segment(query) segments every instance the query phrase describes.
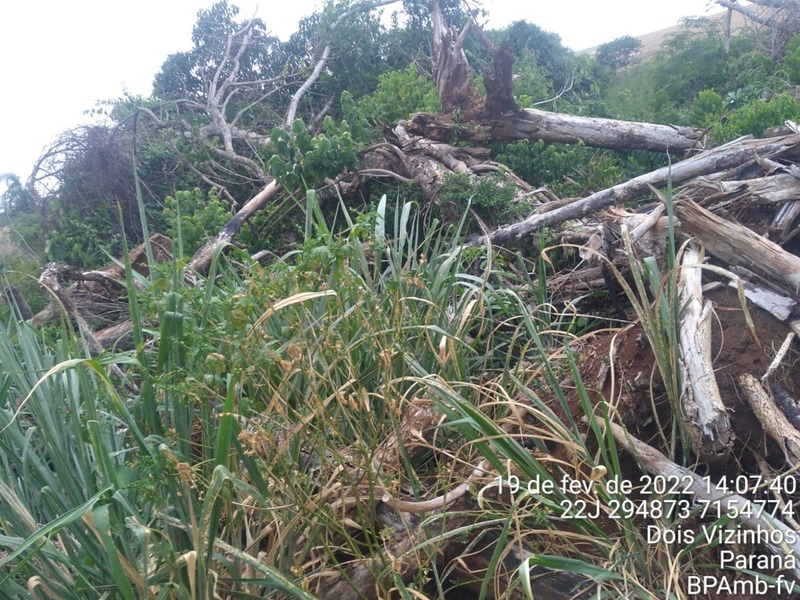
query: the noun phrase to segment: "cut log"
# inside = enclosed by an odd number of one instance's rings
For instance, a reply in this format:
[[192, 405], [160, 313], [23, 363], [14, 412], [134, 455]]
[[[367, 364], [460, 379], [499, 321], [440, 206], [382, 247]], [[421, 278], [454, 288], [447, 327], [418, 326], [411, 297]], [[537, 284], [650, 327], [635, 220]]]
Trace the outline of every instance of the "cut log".
[[702, 240], [706, 250], [728, 265], [735, 265], [747, 268], [765, 279], [772, 285], [787, 292], [796, 299], [800, 299], [800, 258], [789, 253], [773, 242], [745, 227], [716, 216], [686, 197], [675, 203], [674, 210], [680, 221], [679, 230]]
[[695, 245], [691, 245], [684, 254], [679, 280], [679, 290], [680, 304], [683, 308], [680, 326], [680, 342], [682, 379], [683, 383], [682, 402], [687, 429], [690, 433], [695, 451], [701, 460], [714, 464], [726, 460], [732, 447], [734, 438], [728, 414], [721, 397], [714, 373], [711, 349], [711, 332], [712, 310], [711, 303], [703, 300], [702, 291], [702, 272], [699, 267], [703, 262], [703, 252]]

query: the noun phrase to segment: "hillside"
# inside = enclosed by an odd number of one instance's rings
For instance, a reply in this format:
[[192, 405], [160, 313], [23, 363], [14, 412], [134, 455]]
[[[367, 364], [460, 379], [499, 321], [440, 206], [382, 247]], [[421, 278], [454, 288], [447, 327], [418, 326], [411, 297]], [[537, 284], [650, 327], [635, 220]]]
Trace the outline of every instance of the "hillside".
[[[676, 25], [641, 35], [632, 36], [641, 41], [642, 47], [636, 56], [637, 61], [641, 62], [651, 59], [659, 50], [663, 42], [676, 33], [680, 32], [684, 28], [680, 23]], [[741, 32], [754, 24], [739, 12], [733, 12], [731, 20], [731, 29], [734, 34]], [[718, 22], [721, 29], [727, 16], [727, 10], [709, 15], [704, 15], [703, 18], [714, 22]], [[597, 47], [593, 47], [580, 51], [580, 53], [592, 54], [596, 51]], [[764, 8], [761, 12], [766, 13]]]

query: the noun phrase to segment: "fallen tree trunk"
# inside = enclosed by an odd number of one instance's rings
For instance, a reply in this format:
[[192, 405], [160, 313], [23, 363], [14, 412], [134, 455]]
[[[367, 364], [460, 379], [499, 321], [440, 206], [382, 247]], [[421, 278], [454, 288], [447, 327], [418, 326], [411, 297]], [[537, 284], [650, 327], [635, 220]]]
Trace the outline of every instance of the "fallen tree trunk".
[[[791, 570], [794, 577], [800, 579], [800, 543], [795, 532], [768, 511], [763, 510], [746, 498], [737, 494], [729, 494], [715, 488], [694, 472], [671, 461], [660, 451], [632, 436], [616, 423], [610, 422], [608, 425], [617, 444], [638, 459], [646, 470], [653, 476], [662, 477], [666, 480], [677, 480], [691, 483], [686, 489], [705, 505], [716, 507], [712, 513], [728, 516], [738, 521], [742, 527], [755, 531], [775, 531], [779, 533], [774, 537], [783, 541], [779, 544], [769, 543], [764, 544], [772, 553], [782, 556], [792, 556], [795, 567]], [[596, 418], [597, 424], [603, 429], [607, 426], [602, 418]]]
[[518, 109], [500, 114], [470, 114], [468, 124], [454, 123], [448, 115], [418, 114], [405, 125], [410, 133], [443, 142], [467, 141], [481, 143], [492, 141], [539, 140], [557, 143], [581, 143], [593, 147], [619, 150], [632, 149], [662, 152], [681, 153], [702, 148], [703, 136], [701, 131], [688, 127], [625, 121], [610, 119], [578, 116], [532, 109]]
[[187, 266], [189, 270], [204, 274], [208, 271], [214, 256], [218, 249], [231, 242], [246, 220], [261, 209], [283, 189], [279, 182], [273, 180], [251, 199], [236, 213], [216, 236], [205, 243], [194, 255]]
[[727, 264], [744, 267], [764, 278], [772, 285], [787, 292], [796, 299], [800, 299], [800, 258], [789, 253], [773, 242], [755, 233], [746, 227], [718, 217], [687, 198], [675, 203], [674, 210], [680, 221], [680, 230], [696, 237], [702, 241], [709, 252]]
[[543, 228], [557, 225], [565, 221], [585, 217], [607, 207], [638, 199], [651, 192], [651, 187], [662, 188], [670, 182], [680, 184], [700, 176], [731, 169], [751, 160], [755, 156], [769, 156], [779, 154], [800, 144], [800, 135], [761, 140], [745, 140], [713, 149], [670, 166], [662, 168], [601, 191], [563, 207], [541, 214], [535, 214], [522, 221], [500, 228], [488, 235], [484, 235], [471, 240], [468, 245], [480, 245], [487, 242], [498, 244], [518, 239], [525, 235]]
[[702, 270], [703, 254], [697, 246], [693, 245], [685, 251], [680, 276], [680, 305], [682, 309], [680, 332], [681, 367], [683, 384], [682, 400], [687, 428], [691, 436], [695, 451], [701, 459], [710, 463], [718, 463], [726, 459], [733, 445], [734, 437], [728, 414], [721, 397], [714, 373], [711, 345], [712, 306], [710, 302], [702, 300]]
[[[538, 139], [554, 142], [573, 143], [582, 142], [590, 146], [615, 149], [634, 149], [679, 153], [703, 148], [704, 132], [696, 128], [620, 121], [608, 119], [574, 116], [518, 107], [513, 95], [512, 76], [513, 54], [507, 49], [494, 47], [480, 29], [468, 23], [460, 33], [448, 26], [438, 0], [431, 0], [430, 5], [433, 28], [433, 53], [436, 82], [440, 100], [447, 116], [420, 115], [407, 125], [409, 132], [439, 141], [472, 141]], [[473, 73], [463, 48], [470, 29], [474, 31], [482, 45], [492, 57], [493, 71], [483, 74], [487, 94], [484, 98], [473, 86]]]
[[783, 452], [787, 465], [791, 468], [800, 463], [800, 432], [794, 427], [772, 399], [757, 378], [748, 373], [744, 373], [739, 376], [737, 381], [748, 403], [764, 428], [765, 432], [777, 442]]

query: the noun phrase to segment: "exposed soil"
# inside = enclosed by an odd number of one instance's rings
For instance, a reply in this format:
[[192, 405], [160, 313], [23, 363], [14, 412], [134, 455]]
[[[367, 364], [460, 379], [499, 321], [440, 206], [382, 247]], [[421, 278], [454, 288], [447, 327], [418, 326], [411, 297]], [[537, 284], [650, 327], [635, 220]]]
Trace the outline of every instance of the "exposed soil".
[[[723, 401], [729, 412], [736, 439], [727, 463], [711, 466], [704, 464], [691, 465], [695, 472], [717, 480], [721, 477], [733, 478], [739, 475], [763, 475], [765, 466], [773, 473], [786, 472], [785, 455], [777, 443], [765, 434], [760, 423], [737, 388], [736, 377], [744, 372], [759, 378], [765, 373], [777, 351], [791, 330], [788, 325], [755, 306], [748, 306], [758, 340], [752, 335], [735, 290], [724, 286], [704, 295], [713, 302], [716, 318], [713, 328], [712, 350], [717, 381]], [[589, 337], [574, 348], [580, 357], [579, 369], [582, 380], [595, 404], [605, 400], [617, 407], [623, 423], [631, 434], [666, 453], [665, 436], [669, 436], [669, 420], [672, 413], [654, 357], [641, 325], [635, 324], [613, 332], [606, 332]], [[794, 343], [769, 383], [779, 383], [793, 399], [800, 395], [800, 351]], [[584, 413], [570, 377], [562, 387], [574, 390], [568, 397], [570, 411], [574, 420], [579, 422]], [[641, 470], [632, 457], [623, 454], [622, 475], [635, 482], [641, 475]], [[710, 595], [701, 597], [747, 600], [756, 596], [728, 594]], [[724, 575], [731, 581], [744, 576], [727, 570]], [[566, 417], [557, 402], [552, 402], [551, 407], [562, 418]], [[764, 552], [751, 547], [737, 550], [745, 553]], [[714, 552], [703, 557], [714, 563]], [[679, 456], [674, 459], [680, 463], [683, 458]], [[799, 498], [790, 498], [796, 505]], [[708, 570], [709, 575], [721, 572]]]

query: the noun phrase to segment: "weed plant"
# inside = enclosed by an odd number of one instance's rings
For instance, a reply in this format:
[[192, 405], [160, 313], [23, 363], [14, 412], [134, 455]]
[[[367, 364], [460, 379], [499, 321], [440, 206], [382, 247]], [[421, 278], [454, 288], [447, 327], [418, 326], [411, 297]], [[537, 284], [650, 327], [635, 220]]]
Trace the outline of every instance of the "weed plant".
[[[493, 532], [499, 538], [479, 597], [486, 597], [497, 584], [491, 575], [508, 547], [526, 548], [513, 582], [530, 596], [528, 570], [543, 566], [578, 573], [607, 597], [660, 597], [676, 587], [676, 557], [645, 542], [636, 515], [610, 518], [611, 505], [626, 495], [607, 491], [607, 481], [625, 476], [613, 440], [596, 421], [616, 418], [612, 404], [593, 404], [572, 351], [574, 318], [546, 304], [546, 281], [531, 277], [525, 297], [538, 297], [539, 307], [525, 303], [491, 247], [473, 249], [462, 246], [468, 211], [456, 226], [422, 225], [409, 203], [398, 203], [390, 225], [385, 196], [371, 219], [353, 220], [342, 203], [333, 223], [327, 223], [312, 192], [306, 201], [305, 245], [265, 267], [236, 252], [216, 256], [208, 275], [188, 284], [180, 256], [167, 265], [153, 265], [146, 279], [126, 267], [135, 350], [92, 357], [66, 320], [52, 344], [28, 324], [9, 319], [0, 332], [0, 596], [10, 598], [312, 598], [350, 565], [371, 564], [383, 595], [443, 597], [454, 567], [437, 561], [436, 545], [455, 535], [474, 540]], [[410, 550], [427, 556], [430, 566], [409, 581], [393, 576], [385, 532], [376, 523], [376, 507], [386, 490], [420, 501], [449, 492], [483, 461], [486, 474], [474, 483], [470, 524], [454, 532], [441, 532], [436, 513], [423, 523], [430, 537]], [[374, 458], [386, 439], [398, 433], [410, 400], [431, 398], [444, 417], [425, 453], [412, 460], [404, 447], [396, 469], [388, 470]], [[551, 493], [497, 491], [498, 478], [554, 482]], [[573, 494], [562, 485], [565, 477], [589, 488]], [[575, 512], [580, 500], [603, 518]], [[115, 380], [108, 366], [122, 367], [126, 381]]]

